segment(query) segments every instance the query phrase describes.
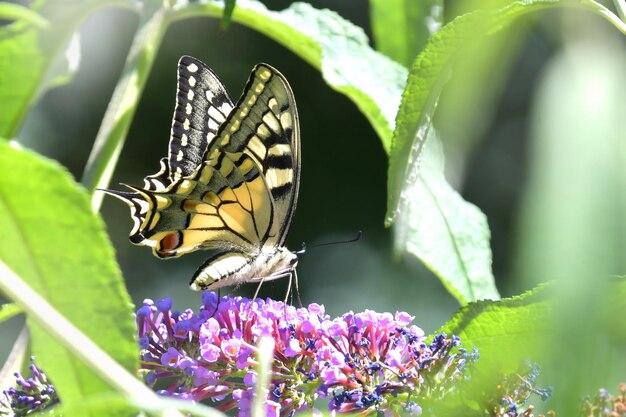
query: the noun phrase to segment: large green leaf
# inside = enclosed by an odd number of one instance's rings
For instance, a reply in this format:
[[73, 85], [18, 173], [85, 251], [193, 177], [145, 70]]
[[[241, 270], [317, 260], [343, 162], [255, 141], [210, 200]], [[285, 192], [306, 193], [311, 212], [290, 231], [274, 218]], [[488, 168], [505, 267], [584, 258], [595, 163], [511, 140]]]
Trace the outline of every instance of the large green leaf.
[[422, 151], [422, 164], [416, 175], [408, 180], [404, 192], [411, 197], [405, 203], [396, 220], [395, 246], [418, 257], [432, 271], [436, 274], [449, 291], [461, 304], [482, 299], [498, 299], [499, 295], [495, 285], [491, 267], [490, 235], [486, 217], [477, 207], [465, 201], [447, 182], [444, 176], [443, 152], [439, 141], [431, 131]]
[[[490, 35], [511, 25], [518, 19], [530, 12], [558, 6], [578, 7], [600, 13], [599, 5], [591, 2], [583, 1], [576, 3], [544, 0], [516, 2], [504, 8], [478, 11], [461, 16], [445, 26], [432, 37], [411, 68], [408, 80], [396, 121], [389, 164], [387, 225], [395, 222], [397, 250], [409, 252], [417, 256], [439, 276], [461, 303], [478, 299], [498, 297], [491, 271], [491, 254], [489, 246], [489, 231], [483, 214], [473, 206], [459, 198], [445, 182], [438, 154], [426, 152], [433, 117], [441, 91], [451, 72], [455, 70], [460, 51], [470, 48]], [[438, 171], [430, 172], [434, 167]]]
[[[395, 117], [400, 101], [401, 93], [406, 81], [407, 72], [404, 67], [372, 49], [363, 30], [344, 19], [336, 13], [327, 9], [319, 10], [306, 3], [294, 3], [288, 8], [281, 12], [270, 11], [260, 2], [253, 0], [238, 0], [231, 20], [250, 27], [277, 41], [297, 54], [316, 68], [320, 69], [325, 80], [331, 87], [349, 97], [367, 118], [381, 139], [385, 150], [389, 151]], [[220, 1], [207, 0], [194, 3], [182, 2], [176, 9], [176, 19], [207, 14], [213, 16], [221, 16], [224, 3]]]
[[539, 354], [544, 351], [551, 327], [550, 318], [554, 307], [549, 300], [550, 291], [546, 288], [539, 288], [519, 296], [499, 301], [482, 301], [469, 304], [465, 306], [445, 325], [437, 332], [445, 332], [449, 335], [456, 335], [460, 337], [464, 347], [470, 349], [475, 346], [480, 354], [479, 367], [486, 374], [495, 375], [515, 371], [519, 365], [521, 360], [528, 358], [536, 360]]
[[[0, 162], [3, 172], [0, 178], [0, 228], [4, 236], [0, 241], [0, 259], [46, 299], [62, 314], [110, 355], [132, 372], [136, 368], [138, 357], [130, 299], [124, 287], [111, 244], [106, 235], [101, 219], [91, 211], [87, 194], [74, 181], [64, 168], [29, 151], [17, 149], [4, 141], [0, 141]], [[109, 387], [64, 348], [48, 335], [45, 329], [29, 321], [32, 338], [32, 349], [39, 363], [53, 380], [61, 396], [68, 402], [77, 401], [89, 395], [108, 391]]]
[[423, 48], [430, 36], [438, 30], [442, 23], [443, 15], [443, 0], [416, 1], [412, 0], [370, 0], [370, 16], [376, 49], [407, 67], [411, 65], [418, 53]]
[[109, 5], [132, 5], [131, 0], [111, 0], [107, 1], [93, 0], [41, 0], [34, 2], [32, 8], [33, 14], [47, 21], [46, 25], [32, 23], [33, 19], [21, 19], [0, 28], [0, 100], [2, 107], [0, 114], [0, 137], [15, 138], [29, 109], [46, 88], [59, 84], [59, 79], [67, 79], [67, 72], [63, 73], [58, 70], [68, 71], [73, 65], [62, 64], [62, 60], [67, 58], [62, 56], [69, 43], [73, 33], [87, 16], [98, 8]]
[[568, 7], [591, 11], [604, 17], [621, 31], [626, 33], [626, 25], [597, 3], [589, 0], [574, 2], [555, 0], [529, 0], [513, 2], [509, 6], [498, 9], [481, 10], [461, 16], [446, 25], [430, 39], [424, 50], [420, 53], [411, 68], [396, 119], [395, 129], [393, 134], [390, 158], [387, 216], [387, 222], [391, 223], [400, 209], [402, 200], [411, 197], [403, 194], [407, 179], [415, 176], [421, 159], [422, 145], [430, 128], [438, 99], [442, 89], [450, 74], [455, 68], [456, 59], [460, 51], [509, 26], [519, 19], [531, 12], [549, 8]]

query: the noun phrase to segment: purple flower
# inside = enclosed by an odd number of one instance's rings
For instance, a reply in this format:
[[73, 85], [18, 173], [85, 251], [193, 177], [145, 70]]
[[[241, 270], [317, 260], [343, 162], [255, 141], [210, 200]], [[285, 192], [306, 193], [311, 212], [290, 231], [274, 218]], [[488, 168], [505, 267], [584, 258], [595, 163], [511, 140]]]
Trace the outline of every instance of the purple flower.
[[231, 340], [224, 341], [221, 346], [222, 352], [226, 355], [230, 357], [236, 357], [238, 354], [240, 350], [241, 344], [241, 340], [237, 339], [229, 339]]
[[24, 416], [31, 413], [40, 412], [60, 402], [55, 389], [48, 380], [46, 375], [34, 363], [34, 357], [31, 357], [31, 364], [29, 367], [30, 375], [27, 379], [18, 372], [14, 374], [16, 381], [16, 386], [3, 391], [0, 395], [0, 415], [15, 416]]
[[183, 357], [177, 349], [170, 347], [161, 357], [161, 364], [171, 367], [178, 367], [180, 362]]
[[266, 414], [264, 414], [268, 417], [276, 417], [280, 416], [281, 404], [273, 401], [268, 400], [265, 402], [266, 406]]
[[171, 311], [172, 305], [173, 303], [171, 298], [167, 298], [160, 300], [156, 301], [155, 305], [158, 311], [163, 313], [165, 312], [169, 312], [170, 309]]
[[468, 355], [452, 352], [458, 345], [458, 339], [438, 334], [428, 345], [423, 330], [411, 324], [413, 317], [405, 313], [379, 313], [370, 310], [360, 313], [348, 313], [332, 320], [321, 305], [313, 304], [305, 308], [296, 308], [277, 301], [226, 297], [219, 299], [212, 293], [204, 293], [199, 314], [187, 309], [179, 314], [164, 308], [172, 305], [163, 301], [157, 307], [147, 301], [138, 313], [137, 322], [142, 351], [143, 366], [151, 383], [157, 384], [162, 380], [169, 388], [161, 394], [202, 401], [211, 400], [219, 411], [236, 413], [238, 417], [249, 417], [257, 376], [257, 346], [261, 337], [270, 336], [274, 342], [274, 357], [270, 378], [270, 390], [264, 402], [268, 416], [287, 416], [309, 408], [317, 398], [329, 398], [329, 409], [340, 412], [399, 415], [407, 411], [416, 416], [421, 412], [420, 398], [424, 398], [424, 393], [436, 393], [440, 384], [458, 379], [462, 371], [461, 366], [469, 360]]
[[208, 344], [203, 344], [200, 348], [200, 354], [203, 359], [210, 363], [216, 362], [220, 358], [221, 349], [214, 345], [206, 343]]
[[257, 378], [257, 374], [255, 371], [251, 371], [247, 373], [243, 380], [244, 384], [248, 387], [253, 387], [256, 383]]
[[302, 350], [300, 346], [299, 340], [294, 338], [294, 339], [289, 340], [289, 342], [286, 348], [285, 349], [284, 353], [286, 357], [293, 357], [299, 354]]

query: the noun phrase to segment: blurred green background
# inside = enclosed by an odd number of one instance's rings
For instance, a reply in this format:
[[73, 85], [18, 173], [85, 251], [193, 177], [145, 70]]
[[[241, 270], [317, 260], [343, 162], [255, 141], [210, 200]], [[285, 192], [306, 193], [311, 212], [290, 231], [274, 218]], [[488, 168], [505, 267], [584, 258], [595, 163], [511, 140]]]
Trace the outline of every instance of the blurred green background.
[[[289, 80], [297, 101], [301, 123], [302, 151], [302, 179], [298, 207], [287, 242], [289, 247], [297, 250], [303, 241], [309, 245], [350, 238], [363, 231], [360, 242], [312, 249], [301, 257], [298, 268], [300, 295], [304, 304], [313, 302], [324, 304], [331, 315], [368, 308], [380, 311], [404, 310], [417, 317], [415, 322], [429, 333], [439, 328], [459, 307], [435, 277], [417, 259], [395, 259], [391, 249], [391, 231], [383, 227], [386, 199], [387, 157], [376, 134], [353, 103], [327, 86], [318, 72], [279, 44], [241, 25], [234, 24], [226, 31], [220, 30], [218, 19], [200, 19], [180, 21], [167, 30], [110, 187], [120, 189], [118, 182], [140, 185], [144, 176], [157, 172], [159, 159], [166, 154], [176, 90], [176, 65], [180, 55], [189, 54], [205, 62], [218, 74], [236, 101], [254, 64], [265, 61], [280, 70]], [[596, 22], [597, 18], [579, 13], [548, 12], [539, 16], [524, 38], [502, 34], [493, 52], [512, 57], [509, 72], [499, 68], [483, 70], [483, 77], [493, 77], [494, 105], [471, 113], [472, 97], [459, 95], [458, 89], [442, 97], [438, 123], [448, 149], [447, 171], [450, 180], [465, 198], [482, 209], [490, 223], [496, 282], [503, 297], [519, 294], [532, 283], [512, 280], [518, 218], [528, 170], [527, 157], [530, 110], [537, 82], [546, 64], [562, 44], [563, 21]], [[48, 92], [30, 114], [18, 138], [26, 146], [61, 162], [79, 180], [110, 96], [119, 77], [138, 20], [126, 10], [106, 10], [90, 18], [81, 28], [81, 66], [72, 83]], [[199, 306], [199, 295], [188, 290], [189, 279], [208, 254], [199, 252], [166, 262], [153, 257], [149, 248], [133, 246], [127, 239], [132, 223], [126, 206], [107, 197], [102, 212], [130, 293], [137, 305], [145, 298], [173, 297], [178, 308]], [[367, 4], [361, 0], [311, 2], [317, 8], [330, 8], [365, 30], [372, 39]], [[265, 283], [260, 295], [283, 299], [286, 289], [286, 281]], [[458, 130], [467, 124], [456, 124], [456, 118], [476, 118], [473, 131]], [[265, 2], [270, 9], [281, 10], [292, 2]], [[239, 294], [251, 296], [257, 287], [251, 284], [238, 289]], [[8, 349], [13, 337], [2, 337], [0, 351]], [[603, 32], [602, 25], [591, 25], [589, 30]], [[457, 12], [447, 10], [448, 20]]]

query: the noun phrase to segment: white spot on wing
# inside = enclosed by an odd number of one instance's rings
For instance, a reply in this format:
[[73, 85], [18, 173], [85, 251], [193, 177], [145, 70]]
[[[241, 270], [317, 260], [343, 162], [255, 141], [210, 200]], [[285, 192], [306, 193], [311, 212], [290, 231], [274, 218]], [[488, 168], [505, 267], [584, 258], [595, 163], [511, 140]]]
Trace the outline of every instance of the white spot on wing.
[[208, 121], [208, 126], [210, 130], [216, 131], [219, 127], [219, 123], [214, 120], [215, 119], [210, 118]]
[[187, 66], [188, 71], [194, 73], [199, 69], [197, 65], [193, 63], [192, 63]]
[[214, 107], [209, 107], [208, 114], [210, 117], [221, 123], [222, 122], [225, 120], [224, 116], [219, 110]]
[[269, 155], [276, 156], [287, 155], [291, 153], [291, 148], [289, 145], [285, 144], [275, 144], [271, 147], [270, 147], [268, 151]]
[[278, 107], [278, 103], [276, 99], [277, 98], [272, 97], [268, 102], [268, 106], [274, 113], [278, 114], [279, 112]]
[[293, 179], [293, 169], [289, 168], [283, 169], [273, 168], [269, 168], [265, 174], [266, 181], [270, 189], [279, 187], [283, 185], [291, 183]]
[[149, 208], [149, 203], [146, 201], [142, 199], [137, 198], [133, 198], [132, 201], [137, 204], [140, 208], [140, 214], [146, 214]]
[[289, 112], [285, 112], [280, 115], [280, 121], [282, 125], [285, 129], [291, 129], [292, 127], [292, 118], [290, 113]]
[[282, 129], [276, 117], [272, 112], [269, 111], [264, 114], [262, 119], [265, 124], [274, 132], [277, 133], [281, 133]]
[[227, 102], [225, 102], [220, 106], [220, 110], [221, 110], [223, 114], [228, 114], [232, 110], [232, 106]]

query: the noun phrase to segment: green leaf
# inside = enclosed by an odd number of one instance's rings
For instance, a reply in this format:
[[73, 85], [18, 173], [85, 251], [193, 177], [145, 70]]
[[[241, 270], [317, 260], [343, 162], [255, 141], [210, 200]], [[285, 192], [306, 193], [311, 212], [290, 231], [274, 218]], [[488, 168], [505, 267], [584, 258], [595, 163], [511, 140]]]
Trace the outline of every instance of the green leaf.
[[[325, 80], [332, 88], [348, 96], [367, 118], [381, 139], [385, 150], [389, 151], [395, 116], [406, 79], [407, 72], [405, 68], [372, 49], [368, 44], [368, 39], [363, 30], [344, 19], [334, 12], [326, 9], [319, 10], [306, 3], [294, 3], [282, 12], [269, 11], [262, 3], [252, 0], [239, 0], [233, 14], [233, 21], [246, 25], [277, 41], [297, 54], [316, 68], [320, 69]], [[175, 15], [176, 19], [207, 14], [220, 17], [223, 7], [223, 1], [209, 0], [201, 3], [192, 3], [182, 2]]]
[[[473, 206], [463, 201], [445, 183], [437, 154], [426, 154], [428, 137], [437, 103], [443, 87], [457, 63], [461, 51], [470, 49], [478, 42], [483, 42], [486, 37], [513, 24], [516, 20], [530, 12], [558, 6], [580, 7], [602, 15], [607, 11], [591, 1], [583, 1], [576, 3], [552, 0], [515, 2], [504, 8], [478, 11], [461, 16], [445, 26], [432, 37], [411, 68], [407, 84], [397, 116], [390, 157], [388, 181], [388, 202], [386, 223], [390, 225], [395, 221], [396, 249], [414, 254], [436, 273], [456, 298], [462, 303], [486, 297], [498, 298], [491, 270], [491, 255], [489, 245], [489, 231], [483, 214]], [[431, 221], [438, 225], [435, 231], [430, 228]], [[438, 170], [435, 174], [429, 172], [434, 167]], [[426, 223], [430, 227], [420, 227]], [[429, 161], [435, 155], [435, 161]]]
[[64, 66], [58, 63], [51, 73], [51, 67], [59, 60], [66, 49], [72, 35], [85, 18], [98, 8], [113, 4], [131, 6], [131, 0], [111, 0], [107, 1], [93, 0], [85, 1], [69, 0], [41, 1], [34, 2], [31, 12], [47, 20], [49, 24], [44, 28], [32, 25], [29, 21], [22, 19], [11, 24], [0, 27], [0, 100], [2, 107], [0, 114], [0, 137], [12, 138], [16, 136], [28, 111], [42, 93], [52, 85], [58, 85], [61, 80], [67, 80], [66, 75], [56, 72]]
[[455, 335], [459, 336], [464, 347], [471, 350], [475, 346], [480, 354], [480, 358], [476, 367], [486, 374], [497, 376], [506, 373], [515, 371], [522, 360], [527, 358], [536, 359], [538, 354], [543, 351], [551, 329], [549, 320], [553, 307], [549, 300], [551, 291], [543, 286], [519, 296], [499, 301], [482, 301], [468, 304], [453, 316], [451, 320], [436, 333], [445, 332], [449, 335]]
[[391, 224], [397, 214], [407, 178], [414, 177], [421, 158], [421, 145], [430, 129], [437, 102], [444, 84], [455, 67], [456, 59], [460, 51], [512, 24], [518, 19], [529, 13], [549, 8], [568, 7], [591, 11], [605, 18], [626, 34], [626, 25], [615, 18], [609, 11], [593, 1], [583, 0], [576, 2], [553, 0], [528, 0], [515, 2], [506, 7], [494, 10], [481, 10], [461, 16], [446, 25], [430, 39], [424, 50], [420, 53], [411, 68], [396, 119], [396, 127], [393, 134], [389, 166], [388, 189], [387, 224]]
[[22, 21], [34, 25], [40, 29], [44, 29], [48, 27], [48, 21], [37, 13], [22, 5], [4, 2], [0, 2], [0, 19], [14, 21]]
[[[112, 248], [100, 217], [91, 212], [87, 194], [61, 166], [30, 151], [17, 149], [4, 141], [0, 141], [0, 164], [3, 168], [3, 174], [0, 178], [0, 228], [3, 232], [3, 238], [0, 242], [0, 259], [50, 302], [55, 308], [122, 365], [132, 371], [136, 369], [138, 358], [130, 299], [124, 287]], [[29, 321], [32, 339], [32, 349], [37, 361], [52, 379], [65, 402], [78, 401], [88, 395], [105, 392], [111, 389], [46, 333], [45, 329]]]
[[408, 179], [404, 192], [409, 197], [402, 201], [403, 207], [396, 221], [395, 238], [395, 246], [418, 257], [432, 271], [436, 274], [449, 291], [461, 304], [482, 299], [499, 299], [491, 268], [491, 253], [489, 245], [490, 235], [486, 217], [477, 207], [465, 201], [444, 179], [443, 154], [440, 143], [431, 131], [428, 139], [423, 143], [422, 156], [422, 163], [415, 177]]
[[370, 16], [376, 48], [384, 54], [407, 67], [411, 65], [417, 55], [423, 48], [430, 36], [438, 30], [442, 23], [443, 15], [443, 0], [435, 0], [417, 1], [411, 0], [370, 0]]

